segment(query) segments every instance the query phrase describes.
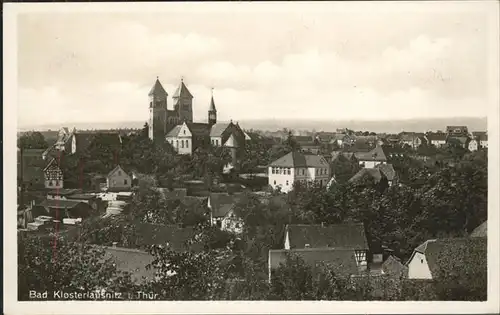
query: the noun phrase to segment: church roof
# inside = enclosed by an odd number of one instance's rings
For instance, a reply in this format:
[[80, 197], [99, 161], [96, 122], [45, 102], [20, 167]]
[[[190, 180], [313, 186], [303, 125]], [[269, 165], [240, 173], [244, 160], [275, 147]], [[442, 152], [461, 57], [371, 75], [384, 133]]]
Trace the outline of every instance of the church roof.
[[213, 137], [220, 137], [229, 126], [231, 124], [227, 123], [217, 123], [213, 125], [210, 132], [210, 136]]
[[215, 111], [216, 113], [216, 109], [213, 96], [211, 98], [210, 104], [209, 111]]
[[158, 78], [157, 78], [154, 85], [151, 89], [149, 93], [148, 92], [148, 96], [155, 95], [167, 95], [168, 97], [168, 94], [163, 87], [160, 82]]
[[209, 136], [210, 134], [211, 127], [209, 124], [203, 123], [187, 123], [187, 125], [193, 136]]
[[186, 86], [182, 80], [179, 86], [172, 96], [174, 98], [193, 98], [192, 94], [191, 94]]

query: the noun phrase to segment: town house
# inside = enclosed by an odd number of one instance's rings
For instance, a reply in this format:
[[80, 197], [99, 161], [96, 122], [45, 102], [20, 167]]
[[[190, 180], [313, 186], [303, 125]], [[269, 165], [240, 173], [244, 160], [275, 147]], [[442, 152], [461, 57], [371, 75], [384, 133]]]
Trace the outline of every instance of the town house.
[[330, 178], [330, 166], [324, 157], [310, 153], [298, 152], [291, 152], [271, 163], [268, 168], [268, 181], [270, 186], [274, 189], [280, 188], [282, 192], [290, 192], [293, 188], [293, 184], [298, 181], [303, 183], [310, 182], [316, 182], [322, 186], [326, 186]]
[[284, 245], [284, 250], [297, 249], [338, 248], [349, 249], [355, 252], [356, 264], [361, 271], [367, 268], [367, 257], [369, 249], [364, 226], [362, 223], [349, 223], [347, 224], [325, 225], [297, 225], [291, 224], [286, 226]]
[[120, 165], [118, 165], [110, 172], [109, 172], [106, 178], [106, 184], [107, 188], [112, 190], [121, 189], [128, 190], [131, 188], [132, 184], [132, 180], [131, 176], [126, 173], [122, 168]]

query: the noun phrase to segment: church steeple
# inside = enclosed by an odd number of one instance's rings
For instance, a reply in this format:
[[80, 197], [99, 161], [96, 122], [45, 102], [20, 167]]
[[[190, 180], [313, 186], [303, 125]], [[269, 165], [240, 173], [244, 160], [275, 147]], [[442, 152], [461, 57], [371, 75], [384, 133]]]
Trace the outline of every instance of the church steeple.
[[188, 89], [185, 84], [183, 78], [182, 78], [179, 86], [176, 90], [172, 96], [174, 105], [174, 109], [178, 114], [181, 122], [185, 121], [186, 122], [193, 122], [193, 114], [192, 103], [193, 97]]
[[208, 123], [211, 125], [216, 124], [217, 120], [217, 113], [214, 101], [213, 92], [214, 89], [212, 87], [212, 93], [211, 97], [210, 106], [208, 112]]
[[148, 135], [151, 140], [161, 140], [164, 136], [166, 132], [167, 116], [167, 100], [168, 94], [165, 90], [157, 77], [155, 82], [153, 86], [148, 94], [149, 102], [149, 119], [148, 124], [149, 126]]
[[168, 94], [160, 82], [158, 77], [157, 75], [156, 80], [153, 86], [148, 94], [148, 96], [155, 96], [159, 97], [168, 96]]

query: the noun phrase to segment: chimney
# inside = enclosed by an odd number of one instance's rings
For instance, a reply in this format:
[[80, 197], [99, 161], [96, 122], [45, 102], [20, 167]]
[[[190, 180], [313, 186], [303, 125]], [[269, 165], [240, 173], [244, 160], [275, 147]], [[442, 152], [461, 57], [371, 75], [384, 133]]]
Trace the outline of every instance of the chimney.
[[112, 245], [113, 248], [116, 248], [118, 243], [119, 242], [113, 242]]

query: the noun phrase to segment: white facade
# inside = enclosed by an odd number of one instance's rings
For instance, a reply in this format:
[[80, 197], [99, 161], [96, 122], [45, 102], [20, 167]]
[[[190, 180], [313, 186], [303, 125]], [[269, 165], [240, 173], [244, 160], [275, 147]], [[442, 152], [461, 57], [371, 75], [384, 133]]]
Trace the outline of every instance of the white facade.
[[408, 278], [411, 279], [432, 279], [431, 271], [430, 271], [425, 255], [419, 252], [414, 252], [414, 254], [408, 264]]
[[188, 127], [186, 123], [184, 122], [179, 131], [178, 136], [174, 137], [171, 137], [167, 136], [166, 139], [178, 154], [191, 155], [192, 153], [192, 134]]
[[380, 161], [371, 161], [373, 160], [368, 161], [364, 160], [359, 160], [359, 165], [365, 168], [374, 168], [378, 165], [382, 164], [386, 164], [386, 162]]
[[446, 144], [446, 140], [431, 140], [431, 144], [437, 148], [439, 148], [445, 145]]
[[312, 167], [306, 168], [278, 167], [274, 167], [270, 166], [268, 170], [268, 182], [270, 186], [274, 189], [280, 188], [282, 192], [288, 192], [292, 190], [294, 182], [302, 182], [302, 183], [315, 181], [326, 187], [329, 181], [330, 177], [330, 171], [329, 167], [319, 168]]
[[121, 167], [117, 167], [116, 169], [109, 174], [108, 173], [107, 180], [107, 187], [110, 188], [120, 188], [127, 189], [131, 188], [132, 184], [132, 178], [126, 173], [125, 173]]
[[477, 151], [478, 149], [478, 141], [474, 139], [470, 141], [468, 146], [468, 150], [471, 151]]

